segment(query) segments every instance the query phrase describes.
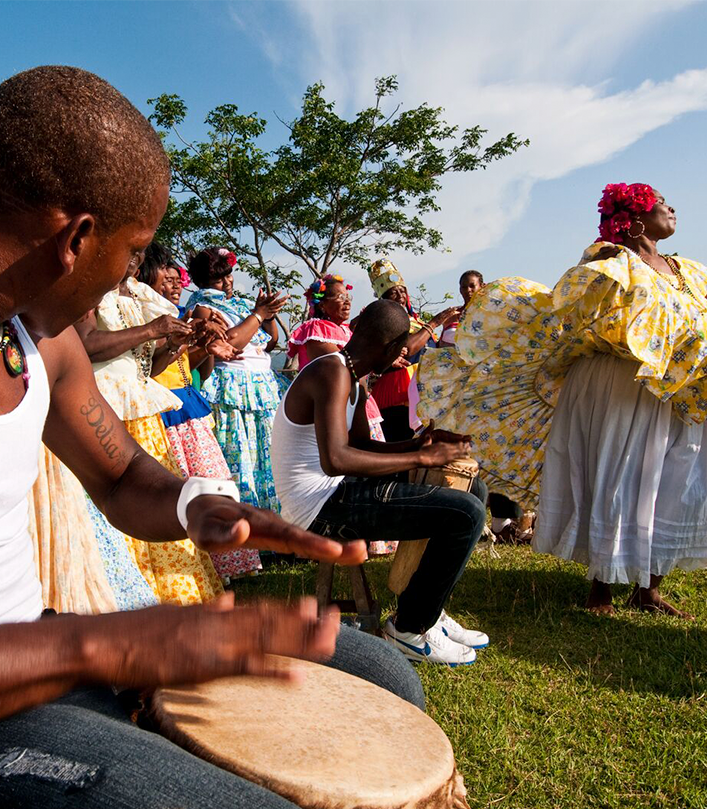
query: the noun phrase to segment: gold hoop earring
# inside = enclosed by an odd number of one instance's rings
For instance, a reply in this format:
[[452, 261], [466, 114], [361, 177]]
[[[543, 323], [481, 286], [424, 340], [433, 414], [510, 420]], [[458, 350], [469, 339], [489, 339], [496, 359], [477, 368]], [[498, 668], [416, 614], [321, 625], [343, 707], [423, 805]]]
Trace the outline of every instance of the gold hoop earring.
[[640, 233], [635, 235], [631, 234], [630, 230], [633, 224], [632, 222], [626, 234], [632, 239], [636, 239], [643, 235], [645, 231], [645, 226], [641, 219], [635, 220], [640, 224], [642, 229]]

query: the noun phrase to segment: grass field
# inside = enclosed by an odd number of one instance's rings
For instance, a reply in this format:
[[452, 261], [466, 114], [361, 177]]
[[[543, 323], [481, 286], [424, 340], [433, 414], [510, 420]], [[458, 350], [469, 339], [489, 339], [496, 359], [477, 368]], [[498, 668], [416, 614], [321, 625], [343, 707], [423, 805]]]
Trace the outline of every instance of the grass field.
[[[617, 615], [602, 619], [580, 609], [589, 589], [581, 567], [531, 553], [528, 548], [501, 547], [501, 559], [490, 559], [485, 552], [475, 553], [447, 609], [455, 618], [490, 634], [492, 646], [480, 653], [476, 664], [463, 670], [424, 665], [418, 668], [428, 699], [428, 710], [449, 736], [466, 783], [471, 807], [534, 809], [592, 807], [707, 808], [707, 571], [687, 574], [676, 572], [665, 580], [664, 593], [698, 618], [694, 624], [674, 618], [651, 616], [623, 607], [631, 588], [616, 587]], [[237, 583], [243, 597], [267, 594], [287, 598], [314, 593], [315, 566], [304, 563], [291, 567], [275, 566], [257, 578]], [[368, 562], [369, 578], [385, 610], [394, 609], [394, 596], [385, 586], [390, 563], [386, 558]]]

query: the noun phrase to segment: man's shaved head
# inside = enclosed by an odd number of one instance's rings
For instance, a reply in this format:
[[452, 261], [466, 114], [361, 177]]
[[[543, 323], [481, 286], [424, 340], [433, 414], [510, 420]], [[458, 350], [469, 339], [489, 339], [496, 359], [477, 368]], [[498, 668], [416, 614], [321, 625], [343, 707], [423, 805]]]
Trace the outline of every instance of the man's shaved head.
[[381, 299], [369, 305], [362, 312], [357, 323], [355, 333], [359, 339], [364, 339], [368, 342], [378, 343], [382, 345], [398, 340], [403, 336], [408, 336], [410, 325], [410, 318], [406, 311], [398, 304], [391, 300]]
[[17, 74], [0, 84], [0, 215], [59, 209], [71, 215], [83, 212], [93, 214], [99, 228], [109, 233], [145, 214], [158, 187], [169, 184], [169, 163], [159, 137], [148, 121], [121, 93], [96, 75], [77, 68], [64, 66], [42, 66]]

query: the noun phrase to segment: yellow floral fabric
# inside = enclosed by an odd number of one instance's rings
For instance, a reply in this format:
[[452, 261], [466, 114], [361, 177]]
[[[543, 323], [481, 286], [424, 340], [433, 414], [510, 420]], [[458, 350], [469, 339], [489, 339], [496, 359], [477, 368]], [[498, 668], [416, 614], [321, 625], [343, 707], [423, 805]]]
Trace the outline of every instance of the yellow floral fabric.
[[[126, 537], [131, 554], [143, 575], [161, 602], [185, 605], [209, 601], [223, 592], [223, 587], [208, 554], [197, 549], [193, 542], [188, 539], [175, 542], [148, 542]], [[159, 414], [153, 416], [125, 421], [126, 429], [145, 451], [175, 475], [180, 476], [179, 468], [170, 450], [163, 423]]]
[[192, 383], [190, 364], [188, 352], [185, 352], [159, 374], [153, 377], [153, 380], [170, 390], [181, 389], [187, 385]]
[[597, 255], [608, 243], [596, 243], [586, 250], [579, 265], [568, 270], [553, 289], [519, 277], [506, 278], [490, 283], [472, 298], [457, 331], [455, 347], [426, 352], [418, 373], [420, 400], [417, 413], [425, 424], [434, 417], [437, 427], [471, 434], [472, 448], [493, 490], [502, 491], [527, 506], [537, 505], [545, 445], [558, 395], [571, 364], [581, 357], [601, 352], [638, 362], [635, 379], [662, 401], [671, 401], [675, 416], [686, 422], [703, 422], [707, 416], [707, 269], [698, 262], [674, 256], [693, 297], [675, 288], [670, 282], [619, 244], [617, 257], [598, 261]]

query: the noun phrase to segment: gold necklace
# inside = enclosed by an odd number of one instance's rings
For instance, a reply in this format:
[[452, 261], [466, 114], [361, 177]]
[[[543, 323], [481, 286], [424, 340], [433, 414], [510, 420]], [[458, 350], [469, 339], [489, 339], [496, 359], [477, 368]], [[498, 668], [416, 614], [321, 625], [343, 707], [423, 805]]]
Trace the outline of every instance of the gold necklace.
[[684, 293], [696, 300], [696, 297], [688, 285], [681, 271], [678, 263], [673, 257], [666, 254], [658, 254], [669, 266], [673, 274], [672, 276], [660, 270], [644, 257], [636, 251], [627, 247], [625, 248], [664, 279], [675, 289]]

